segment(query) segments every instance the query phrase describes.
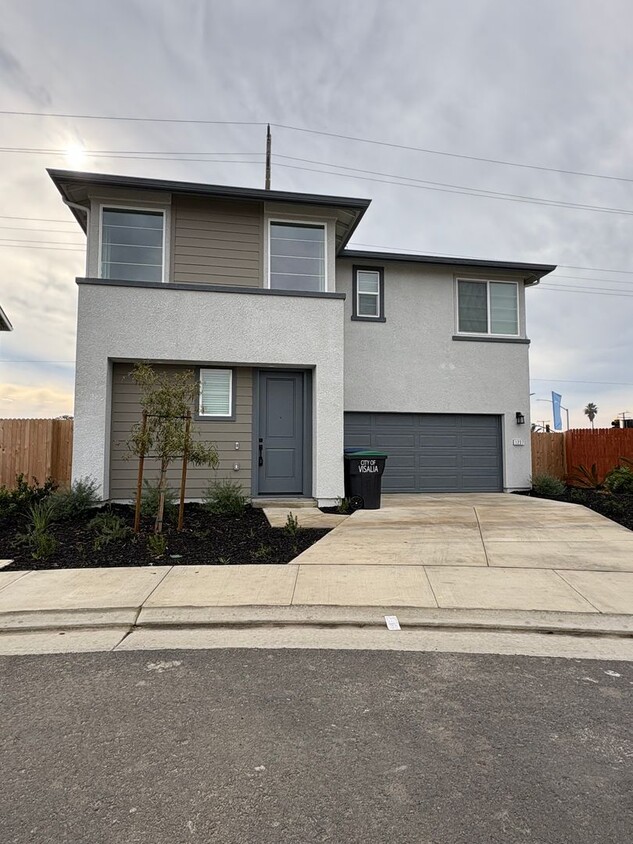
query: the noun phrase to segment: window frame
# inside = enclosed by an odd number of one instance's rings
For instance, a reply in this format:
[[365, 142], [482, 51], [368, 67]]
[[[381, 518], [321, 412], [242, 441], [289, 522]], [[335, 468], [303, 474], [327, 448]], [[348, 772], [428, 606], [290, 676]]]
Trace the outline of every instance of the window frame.
[[[455, 276], [455, 327], [457, 336], [472, 337], [522, 338], [523, 334], [521, 328], [521, 307], [519, 281], [505, 278], [489, 278], [462, 276]], [[486, 287], [487, 332], [468, 332], [460, 329], [459, 308], [459, 281], [485, 283]], [[517, 309], [517, 332], [512, 334], [508, 334], [492, 332], [491, 327], [491, 289], [490, 285], [494, 283], [497, 284], [506, 284], [515, 286]]]
[[[351, 318], [353, 321], [370, 322], [375, 323], [386, 322], [385, 314], [384, 291], [384, 266], [353, 265], [352, 272], [352, 314]], [[358, 272], [371, 272], [378, 273], [379, 277], [378, 294], [378, 314], [374, 316], [359, 314], [358, 309]]]
[[[329, 288], [328, 267], [328, 240], [329, 228], [328, 221], [322, 220], [317, 220], [276, 217], [267, 217], [266, 236], [266, 243], [267, 261], [265, 285], [266, 289], [273, 289], [280, 292], [297, 293], [320, 293], [327, 292]], [[271, 246], [271, 233], [273, 224], [280, 224], [309, 227], [314, 228], [322, 228], [324, 235], [324, 265], [323, 286], [321, 290], [317, 291], [303, 291], [292, 288], [272, 288], [271, 283], [271, 261], [272, 257]]]
[[[166, 283], [168, 280], [167, 276], [168, 270], [167, 241], [167, 229], [169, 222], [168, 213], [168, 209], [164, 207], [154, 207], [142, 206], [122, 205], [116, 202], [100, 202], [99, 208], [98, 249], [97, 262], [98, 278], [108, 279], [103, 274], [102, 262], [103, 240], [103, 219], [104, 211], [139, 212], [162, 215], [163, 222], [162, 237], [162, 266], [161, 283]], [[155, 282], [138, 282], [141, 283], [157, 283]]]
[[[237, 379], [234, 367], [222, 366], [199, 366], [196, 371], [198, 387], [199, 391], [195, 415], [195, 419], [201, 421], [235, 421], [236, 417], [236, 383]], [[230, 376], [229, 393], [229, 414], [206, 414], [202, 412], [202, 373], [206, 371], [218, 371], [216, 370], [229, 372]]]

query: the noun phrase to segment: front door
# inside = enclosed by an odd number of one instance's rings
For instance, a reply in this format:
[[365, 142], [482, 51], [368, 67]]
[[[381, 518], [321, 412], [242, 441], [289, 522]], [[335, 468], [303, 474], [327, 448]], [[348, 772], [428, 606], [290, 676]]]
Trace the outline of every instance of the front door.
[[273, 371], [259, 372], [259, 386], [258, 473], [258, 494], [263, 495], [295, 495], [303, 493], [304, 433], [304, 373], [299, 371]]

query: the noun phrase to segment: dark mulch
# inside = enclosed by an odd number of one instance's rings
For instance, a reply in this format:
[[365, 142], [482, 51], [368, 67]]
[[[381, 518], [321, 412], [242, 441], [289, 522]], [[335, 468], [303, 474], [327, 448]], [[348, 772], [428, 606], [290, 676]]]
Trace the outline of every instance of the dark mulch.
[[[567, 487], [565, 494], [554, 499], [560, 501], [583, 505], [628, 528], [633, 530], [633, 495], [619, 494], [614, 494], [604, 491]], [[525, 494], [540, 498], [549, 498], [546, 496], [540, 496], [533, 492], [521, 494]]]
[[[271, 528], [262, 510], [248, 506], [240, 516], [211, 515], [200, 504], [185, 504], [185, 518], [183, 532], [177, 532], [173, 523], [166, 525], [164, 532], [167, 542], [167, 550], [164, 556], [157, 557], [148, 549], [148, 538], [152, 532], [153, 519], [143, 520], [141, 533], [124, 540], [114, 540], [103, 549], [94, 549], [96, 533], [87, 526], [97, 511], [93, 510], [73, 521], [56, 524], [50, 529], [59, 543], [58, 548], [51, 556], [41, 560], [33, 559], [30, 550], [16, 541], [17, 534], [24, 531], [26, 525], [18, 520], [0, 522], [0, 557], [15, 560], [2, 571], [16, 570], [168, 565], [286, 564], [329, 532], [325, 529], [300, 529], [295, 538], [281, 528]], [[125, 505], [108, 505], [107, 509], [124, 519], [129, 526], [133, 526], [133, 507]]]

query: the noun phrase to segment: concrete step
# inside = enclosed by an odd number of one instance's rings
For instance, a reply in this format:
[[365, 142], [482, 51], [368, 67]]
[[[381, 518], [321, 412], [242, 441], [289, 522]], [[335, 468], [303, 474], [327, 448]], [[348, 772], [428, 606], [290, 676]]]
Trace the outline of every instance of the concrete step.
[[313, 508], [317, 506], [317, 499], [306, 497], [298, 497], [287, 496], [285, 497], [254, 497], [251, 502], [253, 507], [258, 508], [309, 508]]

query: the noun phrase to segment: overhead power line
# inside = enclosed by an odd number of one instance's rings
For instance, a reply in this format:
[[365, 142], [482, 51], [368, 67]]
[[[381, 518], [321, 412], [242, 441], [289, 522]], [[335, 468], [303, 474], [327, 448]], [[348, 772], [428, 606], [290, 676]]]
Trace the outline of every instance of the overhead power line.
[[425, 147], [396, 143], [375, 139], [267, 121], [227, 121], [217, 120], [128, 116], [114, 115], [76, 114], [70, 113], [0, 110], [0, 115], [11, 116], [45, 117], [84, 120], [138, 122], [176, 124], [245, 126], [262, 127], [268, 124], [279, 129], [339, 139], [383, 147], [432, 155], [524, 169], [590, 178], [631, 183], [633, 178], [593, 172], [551, 167], [536, 164], [448, 151]]
[[[476, 197], [515, 202], [522, 204], [534, 204], [549, 207], [558, 207], [614, 214], [633, 215], [633, 210], [579, 204], [536, 197], [532, 197], [515, 194], [508, 194], [458, 185], [436, 186], [442, 184], [430, 182], [422, 183], [422, 180], [416, 180], [403, 176], [395, 177], [403, 180], [397, 182], [390, 179], [385, 179], [355, 174], [350, 178], [379, 183], [430, 191], [472, 196]], [[310, 168], [294, 165], [284, 164], [277, 162], [276, 166], [284, 168], [335, 176], [349, 175], [338, 172], [316, 168]], [[324, 165], [337, 167], [338, 165]]]
[[168, 118], [156, 118], [133, 116], [105, 115], [61, 113], [8, 110], [0, 110], [0, 115], [15, 116], [51, 117], [55, 118], [76, 119], [108, 121], [141, 122], [184, 124], [217, 125], [256, 126], [266, 126], [268, 122], [244, 121], [231, 121], [196, 119]]
[[531, 377], [530, 381], [538, 381], [548, 383], [569, 383], [580, 384], [599, 385], [622, 386], [633, 386], [633, 382], [612, 382], [596, 381], [574, 380], [555, 378], [545, 379], [547, 378], [535, 378]]

